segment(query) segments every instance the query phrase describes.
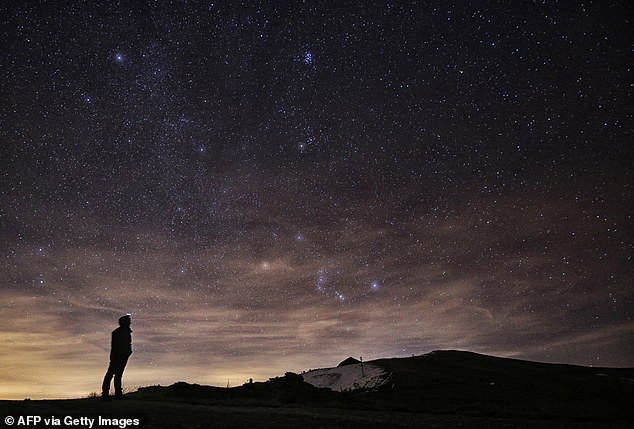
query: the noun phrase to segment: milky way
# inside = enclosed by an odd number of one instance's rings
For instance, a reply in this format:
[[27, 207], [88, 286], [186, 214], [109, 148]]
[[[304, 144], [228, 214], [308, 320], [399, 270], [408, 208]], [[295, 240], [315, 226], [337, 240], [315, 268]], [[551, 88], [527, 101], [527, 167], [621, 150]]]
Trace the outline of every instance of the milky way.
[[328, 6], [299, 2], [139, 2], [113, 2], [4, 2], [0, 7], [1, 32], [0, 181], [0, 301], [0, 398], [79, 396], [97, 390], [107, 365], [110, 332], [121, 314], [132, 313], [134, 352], [123, 380], [130, 387], [185, 381], [225, 386], [333, 364], [349, 356], [369, 359], [425, 353], [435, 349], [460, 349], [532, 360], [604, 366], [634, 366], [632, 307], [632, 69], [631, 6], [626, 2], [544, 3], [495, 6], [489, 3], [363, 2]]

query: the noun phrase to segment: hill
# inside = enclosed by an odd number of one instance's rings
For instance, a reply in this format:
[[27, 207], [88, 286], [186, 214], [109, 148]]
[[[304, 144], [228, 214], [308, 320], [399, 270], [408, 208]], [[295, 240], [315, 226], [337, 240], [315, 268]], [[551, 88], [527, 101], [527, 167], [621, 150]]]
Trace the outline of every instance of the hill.
[[334, 368], [329, 368], [313, 370], [301, 374], [304, 381], [316, 387], [325, 387], [333, 391], [344, 392], [363, 390], [371, 390], [377, 388], [388, 380], [389, 374], [382, 367], [368, 363], [351, 363], [344, 365], [339, 365]]
[[229, 389], [180, 383], [167, 387], [143, 388], [131, 396], [148, 399], [156, 398], [174, 400], [201, 401], [218, 404], [282, 406], [309, 406], [415, 412], [441, 414], [549, 419], [614, 420], [633, 418], [634, 369], [595, 368], [570, 365], [541, 363], [489, 356], [465, 351], [436, 351], [425, 355], [407, 358], [383, 359], [309, 371], [300, 376], [292, 373], [265, 382], [248, 384]]
[[[402, 427], [536, 427], [628, 427], [634, 416], [634, 369], [595, 368], [540, 363], [495, 357], [460, 351], [437, 351], [422, 356], [378, 360], [310, 371], [300, 375], [291, 373], [262, 382], [249, 383], [234, 388], [223, 388], [179, 382], [167, 387], [153, 386], [142, 388], [126, 396], [128, 400], [103, 403], [96, 399], [53, 401], [0, 401], [0, 412], [5, 416], [30, 415], [65, 415], [140, 416], [144, 427], [230, 427], [339, 427], [343, 428]], [[348, 387], [343, 390], [344, 380]]]
[[369, 396], [378, 403], [398, 409], [484, 415], [541, 417], [600, 418], [627, 418], [634, 417], [632, 409], [634, 394], [634, 369], [597, 368], [558, 364], [550, 364], [495, 357], [462, 351], [437, 351], [425, 355], [408, 358], [384, 359], [368, 362], [384, 369], [389, 375], [388, 380]]

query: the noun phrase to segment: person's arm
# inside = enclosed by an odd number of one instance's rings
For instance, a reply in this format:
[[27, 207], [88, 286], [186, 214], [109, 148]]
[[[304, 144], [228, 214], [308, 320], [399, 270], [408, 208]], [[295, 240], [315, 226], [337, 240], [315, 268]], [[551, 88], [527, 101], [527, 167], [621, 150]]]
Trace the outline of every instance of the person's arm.
[[128, 358], [132, 353], [132, 342], [131, 333], [128, 333], [127, 338], [126, 344], [127, 354]]

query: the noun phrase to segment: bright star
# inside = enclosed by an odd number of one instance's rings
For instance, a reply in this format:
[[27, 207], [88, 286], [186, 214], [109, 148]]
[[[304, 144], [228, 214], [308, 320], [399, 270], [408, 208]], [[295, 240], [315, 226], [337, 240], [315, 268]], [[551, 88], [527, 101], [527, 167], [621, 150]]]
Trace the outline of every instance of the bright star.
[[114, 58], [115, 62], [120, 63], [122, 63], [123, 62], [125, 58], [123, 54], [118, 52], [116, 52]]
[[304, 60], [303, 58], [304, 63], [308, 65], [312, 64], [313, 58], [313, 56], [311, 52], [310, 51], [306, 51], [304, 55]]
[[326, 272], [322, 269], [320, 269], [318, 273], [317, 284], [317, 290], [320, 292], [324, 293], [327, 280]]

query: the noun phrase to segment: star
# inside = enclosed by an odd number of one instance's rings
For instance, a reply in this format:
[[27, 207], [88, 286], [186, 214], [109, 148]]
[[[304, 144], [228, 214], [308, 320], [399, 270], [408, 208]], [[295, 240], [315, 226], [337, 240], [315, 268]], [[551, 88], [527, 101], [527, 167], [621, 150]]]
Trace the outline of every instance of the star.
[[326, 273], [323, 269], [319, 269], [316, 286], [316, 287], [319, 292], [324, 293], [326, 290], [326, 286], [327, 278]]
[[303, 60], [304, 64], [309, 65], [311, 65], [313, 62], [313, 55], [311, 51], [307, 51], [304, 53]]

